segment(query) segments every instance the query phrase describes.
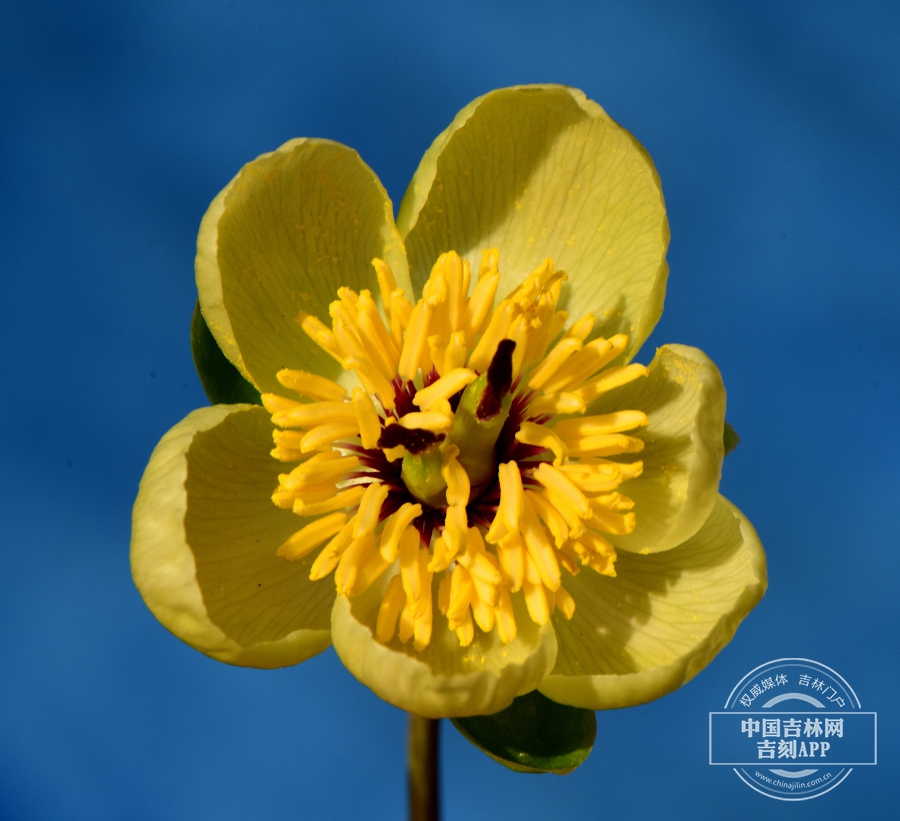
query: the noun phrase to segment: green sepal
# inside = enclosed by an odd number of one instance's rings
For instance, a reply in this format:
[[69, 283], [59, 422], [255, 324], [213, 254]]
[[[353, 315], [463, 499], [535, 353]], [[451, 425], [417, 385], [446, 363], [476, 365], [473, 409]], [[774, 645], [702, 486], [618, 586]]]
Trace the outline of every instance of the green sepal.
[[194, 310], [191, 323], [191, 346], [194, 363], [204, 390], [212, 404], [233, 404], [244, 403], [262, 405], [260, 392], [248, 381], [239, 372], [220, 349], [201, 312], [198, 300]]
[[723, 437], [724, 445], [724, 455], [726, 456], [734, 450], [740, 442], [740, 437], [734, 428], [725, 420]]
[[596, 717], [593, 711], [563, 705], [553, 701], [536, 690], [523, 696], [517, 697], [509, 707], [493, 715], [450, 719], [452, 723], [465, 738], [503, 766], [518, 772], [567, 774], [582, 764], [590, 754], [596, 735]]

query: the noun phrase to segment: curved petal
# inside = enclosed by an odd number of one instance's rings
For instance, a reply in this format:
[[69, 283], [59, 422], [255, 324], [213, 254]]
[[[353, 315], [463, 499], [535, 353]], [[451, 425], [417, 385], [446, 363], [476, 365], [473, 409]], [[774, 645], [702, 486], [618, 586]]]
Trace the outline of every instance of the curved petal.
[[762, 597], [766, 587], [765, 554], [751, 523], [729, 502], [722, 497], [702, 530], [678, 549], [648, 556], [621, 554], [617, 562], [617, 578], [603, 577], [587, 569], [564, 584], [576, 600], [576, 611], [571, 621], [553, 616], [559, 647], [556, 668], [538, 689], [557, 702], [590, 709], [610, 709], [636, 705], [658, 698], [680, 687], [700, 671], [729, 642], [741, 621]]
[[420, 290], [438, 254], [454, 249], [478, 268], [481, 249], [498, 246], [503, 277], [498, 293], [502, 298], [547, 256], [570, 275], [561, 305], [575, 318], [590, 310], [597, 316], [597, 332], [607, 336], [622, 331], [630, 336], [629, 359], [648, 335], [661, 314], [668, 269], [665, 260], [669, 232], [658, 174], [644, 148], [581, 91], [560, 86], [544, 85], [502, 89], [485, 95], [464, 108], [425, 154], [400, 207], [397, 224], [405, 240], [413, 285]]
[[294, 321], [301, 310], [329, 323], [328, 306], [342, 285], [357, 290], [368, 288], [378, 302], [381, 295], [371, 261], [377, 256], [391, 265], [398, 285], [412, 295], [403, 243], [393, 221], [392, 204], [378, 178], [353, 149], [327, 140], [295, 139], [247, 164], [213, 201], [200, 224], [195, 269], [202, 313], [222, 350], [248, 380], [263, 392], [277, 389], [276, 372], [283, 367], [301, 367], [332, 378], [342, 375], [340, 366], [308, 338]]
[[[529, 619], [520, 596], [513, 596], [519, 635], [508, 645], [501, 644], [495, 633], [485, 634], [478, 630], [472, 643], [463, 649], [443, 616], [436, 612], [431, 643], [419, 654], [411, 644], [402, 644], [397, 637], [385, 646], [374, 639], [374, 629], [383, 592], [392, 573], [388, 572], [380, 582], [355, 599], [337, 596], [332, 615], [332, 633], [335, 649], [345, 666], [380, 697], [404, 710], [427, 717], [450, 717], [492, 714], [507, 707], [517, 695], [534, 690], [553, 667], [556, 655], [556, 640], [551, 624], [538, 627]], [[437, 598], [437, 581], [433, 596]]]
[[720, 372], [714, 363], [699, 349], [681, 345], [668, 345], [660, 348], [649, 366], [649, 378], [636, 380], [621, 388], [603, 395], [591, 407], [588, 413], [604, 413], [625, 408], [641, 410], [649, 414], [649, 425], [632, 433], [645, 442], [645, 449], [635, 456], [643, 462], [644, 470], [640, 476], [624, 483], [619, 490], [634, 500], [637, 525], [632, 534], [621, 536], [607, 535], [617, 548], [633, 552], [648, 553], [674, 548], [695, 534], [707, 520], [716, 503], [724, 453], [723, 438], [726, 396]]
[[277, 557], [274, 551], [289, 535], [303, 525], [293, 513], [277, 508], [270, 500], [281, 464], [270, 457], [272, 425], [264, 408], [244, 405], [217, 406], [196, 410], [168, 432], [157, 445], [142, 478], [133, 513], [131, 556], [133, 579], [151, 612], [174, 634], [193, 647], [221, 661], [239, 665], [270, 668], [296, 664], [324, 650], [330, 643], [329, 622], [334, 596], [334, 585], [309, 582], [310, 560], [291, 563]]

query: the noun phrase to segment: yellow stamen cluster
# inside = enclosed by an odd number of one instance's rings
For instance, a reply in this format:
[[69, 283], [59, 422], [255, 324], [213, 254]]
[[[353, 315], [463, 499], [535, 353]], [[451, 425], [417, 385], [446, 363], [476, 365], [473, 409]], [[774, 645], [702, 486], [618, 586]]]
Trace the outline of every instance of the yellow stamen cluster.
[[[625, 334], [588, 341], [595, 319], [589, 314], [573, 323], [559, 340], [568, 316], [556, 309], [565, 275], [548, 259], [494, 307], [500, 277], [498, 250], [485, 250], [474, 289], [469, 265], [453, 251], [439, 257], [416, 305], [410, 304], [385, 262], [374, 259], [382, 310], [369, 292], [341, 288], [330, 308], [331, 328], [307, 313], [296, 318], [307, 335], [357, 377], [360, 386], [349, 391], [332, 380], [298, 370], [280, 370], [277, 381], [301, 399], [265, 393], [262, 400], [275, 425], [273, 457], [299, 465], [280, 477], [272, 501], [310, 520], [278, 549], [278, 556], [297, 561], [321, 547], [309, 574], [316, 581], [334, 572], [338, 593], [357, 596], [393, 567], [377, 618], [376, 637], [381, 642], [413, 640], [418, 651], [430, 644], [436, 584], [438, 608], [464, 647], [472, 642], [476, 627], [509, 643], [518, 632], [511, 598], [521, 592], [531, 620], [544, 625], [555, 609], [571, 619], [576, 603], [562, 585], [562, 570], [574, 575], [584, 566], [613, 577], [616, 552], [604, 534], [628, 534], [636, 527], [632, 501], [617, 490], [622, 482], [640, 475], [643, 463], [612, 458], [641, 451], [644, 441], [628, 433], [648, 423], [647, 415], [636, 410], [584, 416], [593, 399], [648, 373], [642, 364], [607, 367], [626, 350]], [[508, 434], [490, 453], [472, 452], [458, 407], [464, 394], [481, 386], [503, 340], [511, 340], [512, 396], [501, 419]], [[436, 496], [417, 495], [399, 468], [420, 451], [387, 440], [418, 444], [436, 459], [430, 480], [440, 489]], [[469, 473], [476, 462], [494, 478], [474, 489]], [[408, 438], [385, 436], [393, 425]]]

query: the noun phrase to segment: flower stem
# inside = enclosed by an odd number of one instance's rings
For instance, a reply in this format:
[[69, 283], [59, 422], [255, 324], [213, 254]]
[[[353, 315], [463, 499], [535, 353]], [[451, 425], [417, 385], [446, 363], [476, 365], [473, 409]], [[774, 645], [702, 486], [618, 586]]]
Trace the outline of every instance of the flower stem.
[[409, 718], [408, 747], [408, 777], [409, 817], [410, 821], [438, 821], [439, 816], [438, 747], [439, 719], [428, 719], [410, 713]]

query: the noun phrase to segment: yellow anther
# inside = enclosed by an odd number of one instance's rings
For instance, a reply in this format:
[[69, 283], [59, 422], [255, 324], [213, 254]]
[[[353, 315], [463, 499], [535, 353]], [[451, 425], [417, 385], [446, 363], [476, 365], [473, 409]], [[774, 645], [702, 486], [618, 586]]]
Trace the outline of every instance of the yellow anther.
[[336, 510], [357, 505], [365, 489], [361, 486], [355, 486], [338, 492], [329, 499], [318, 502], [307, 502], [301, 499], [294, 500], [292, 509], [295, 515], [306, 517], [317, 516]]
[[555, 605], [562, 612], [566, 619], [571, 619], [575, 611], [575, 602], [571, 595], [563, 587], [559, 587], [555, 592]]
[[420, 429], [438, 432], [449, 430], [453, 423], [453, 418], [452, 414], [448, 415], [441, 413], [440, 412], [412, 412], [405, 415], [399, 419], [399, 424], [406, 429]]
[[449, 327], [451, 333], [459, 329], [464, 311], [467, 294], [463, 289], [463, 263], [457, 252], [451, 251], [446, 255], [445, 268], [448, 289], [447, 308]]
[[574, 576], [579, 574], [581, 569], [578, 563], [576, 554], [572, 546], [572, 542], [568, 542], [557, 552], [557, 558], [561, 567], [563, 567], [569, 574]]
[[426, 570], [427, 556], [427, 551], [421, 549], [419, 553], [420, 571], [422, 582], [423, 594], [419, 603], [419, 610], [415, 619], [413, 636], [415, 649], [420, 652], [430, 643], [432, 632], [433, 615], [432, 596], [432, 575]]
[[636, 410], [625, 410], [612, 413], [566, 420], [557, 423], [554, 430], [562, 439], [579, 438], [589, 436], [624, 432], [645, 426], [649, 423], [649, 418], [646, 413]]
[[593, 515], [588, 524], [598, 530], [616, 535], [627, 535], [634, 531], [636, 523], [635, 512], [618, 513], [598, 506], [593, 509]]
[[400, 613], [399, 628], [399, 637], [401, 642], [406, 643], [413, 637], [415, 621], [415, 604], [406, 598]]
[[347, 596], [357, 596], [362, 594], [373, 584], [377, 581], [387, 568], [388, 564], [384, 562], [378, 551], [374, 547], [374, 541], [368, 541], [367, 550], [364, 561], [360, 564], [355, 582], [347, 591]]
[[346, 523], [347, 517], [345, 513], [336, 512], [321, 518], [305, 526], [290, 537], [277, 549], [276, 553], [279, 557], [294, 561], [302, 558], [314, 549], [339, 532]]
[[536, 364], [541, 362], [544, 357], [551, 338], [549, 333], [553, 315], [554, 308], [550, 294], [544, 292], [539, 299], [534, 311], [530, 314], [532, 318], [531, 322], [532, 332], [529, 337], [528, 346], [524, 362]]
[[413, 527], [407, 527], [401, 536], [399, 543], [399, 558], [400, 570], [403, 588], [407, 598], [414, 602], [418, 601], [422, 593], [422, 579], [420, 574], [419, 549], [420, 540], [419, 535]]
[[554, 538], [555, 547], [560, 548], [569, 537], [569, 528], [563, 516], [545, 498], [531, 490], [525, 490], [525, 506], [531, 505], [541, 520], [546, 524]]
[[317, 318], [311, 315], [301, 311], [295, 319], [307, 335], [311, 339], [320, 347], [340, 362], [343, 360], [344, 356], [341, 351], [332, 331]]
[[614, 565], [617, 557], [614, 547], [604, 538], [594, 531], [588, 530], [581, 538], [572, 543], [572, 547], [584, 565], [591, 567], [600, 574], [615, 577], [616, 573]]
[[521, 424], [519, 431], [515, 434], [515, 438], [522, 443], [550, 450], [554, 453], [554, 465], [558, 467], [566, 462], [568, 455], [568, 449], [556, 432], [541, 425], [526, 421]]
[[515, 617], [509, 592], [504, 586], [498, 589], [499, 597], [499, 603], [495, 611], [495, 624], [499, 638], [504, 644], [508, 644], [516, 637], [517, 631], [517, 627]]
[[497, 513], [488, 531], [486, 538], [488, 542], [496, 543], [509, 534], [518, 531], [520, 518], [524, 502], [524, 498], [520, 472], [516, 462], [512, 461], [498, 466], [498, 476], [501, 493], [500, 502]]
[[544, 391], [548, 393], [563, 390], [570, 390], [580, 386], [586, 380], [621, 354], [627, 345], [628, 337], [623, 334], [618, 334], [608, 340], [604, 339], [597, 339], [586, 345], [577, 355], [572, 357], [554, 376], [544, 387]]
[[469, 291], [471, 279], [471, 268], [470, 264], [467, 260], [463, 260], [462, 289], [463, 298], [467, 298]]
[[480, 278], [469, 300], [464, 315], [462, 324], [465, 335], [466, 345], [471, 346], [475, 338], [491, 311], [500, 279], [499, 273], [492, 273], [483, 278]]
[[535, 391], [541, 388], [565, 363], [567, 359], [582, 348], [581, 340], [576, 337], [565, 337], [555, 344], [552, 350], [544, 357], [544, 361], [534, 369], [528, 382], [528, 387]]
[[523, 584], [524, 597], [529, 615], [534, 622], [539, 625], [544, 625], [549, 621], [550, 615], [547, 599], [544, 587], [540, 582], [532, 583], [526, 579]]
[[346, 395], [346, 389], [329, 379], [300, 370], [282, 369], [276, 373], [276, 377], [281, 385], [301, 395], [313, 400], [319, 400], [342, 401]]
[[373, 482], [367, 486], [360, 501], [354, 529], [354, 538], [358, 538], [367, 533], [373, 532], [378, 524], [381, 508], [389, 493], [388, 486], [380, 482]]
[[376, 627], [376, 637], [379, 642], [386, 643], [392, 639], [396, 631], [397, 621], [404, 602], [404, 596], [400, 575], [395, 575], [390, 581], [386, 590], [379, 610]]
[[589, 313], [574, 323], [566, 332], [565, 337], [577, 339], [583, 343], [593, 328], [595, 320], [593, 313]]
[[399, 351], [383, 323], [375, 305], [368, 291], [363, 291], [360, 299], [359, 326], [361, 341], [369, 357], [387, 379], [393, 379], [399, 360]]
[[600, 338], [585, 345], [580, 350], [563, 364], [543, 386], [543, 393], [553, 393], [581, 385], [584, 381], [598, 370], [612, 346], [608, 340]]
[[523, 510], [522, 521], [522, 530], [528, 555], [533, 561], [538, 571], [541, 581], [545, 587], [552, 591], [559, 587], [561, 580], [559, 567], [552, 547], [545, 531], [532, 507], [525, 505]]
[[366, 358], [350, 357], [344, 363], [344, 368], [354, 370], [363, 386], [369, 393], [377, 396], [383, 407], [387, 410], [393, 410], [395, 406], [395, 399], [393, 386], [373, 364]]
[[355, 414], [352, 407], [349, 403], [328, 401], [307, 403], [303, 404], [284, 399], [273, 394], [263, 394], [262, 400], [265, 407], [272, 415], [272, 422], [280, 427], [309, 429], [323, 424], [339, 422], [356, 423]]
[[445, 524], [443, 538], [446, 545], [448, 554], [451, 559], [465, 551], [468, 543], [468, 525], [465, 507], [461, 505], [451, 505], [446, 508]]
[[427, 412], [437, 400], [447, 400], [475, 380], [478, 374], [468, 368], [458, 368], [447, 373], [428, 387], [418, 391], [412, 403]]
[[578, 389], [577, 393], [587, 405], [603, 393], [626, 384], [638, 378], [648, 376], [649, 372], [644, 365], [633, 363], [623, 367], [613, 368], [606, 371], [588, 382]]
[[505, 584], [514, 592], [518, 591], [521, 587], [524, 576], [525, 561], [524, 556], [525, 551], [524, 542], [520, 534], [516, 532], [508, 536], [497, 544], [497, 555]]
[[275, 428], [272, 433], [274, 442], [279, 446], [294, 449], [300, 449], [302, 445], [302, 441], [307, 432], [292, 430], [282, 430]]
[[402, 350], [404, 337], [404, 332], [408, 326], [412, 309], [412, 304], [405, 298], [403, 289], [398, 289], [391, 292], [390, 303], [390, 313], [391, 333], [392, 339], [398, 349]]
[[[532, 301], [536, 299], [543, 287], [548, 283], [554, 275], [553, 260], [549, 258], [545, 258], [510, 294], [510, 298], [514, 298], [527, 308]], [[565, 278], [564, 272], [558, 272], [560, 278]]]
[[301, 449], [302, 441], [306, 433], [302, 431], [283, 431], [277, 428], [273, 430], [273, 439], [277, 447], [270, 452], [272, 456], [282, 461], [299, 461], [305, 458], [306, 454]]
[[359, 467], [360, 463], [358, 458], [354, 456], [341, 457], [337, 451], [329, 451], [314, 456], [293, 470], [284, 484], [289, 489], [297, 486], [336, 481], [345, 474]]
[[563, 472], [577, 488], [587, 493], [607, 492], [615, 489], [623, 480], [622, 471], [618, 465], [611, 463], [603, 465], [587, 465], [579, 463], [570, 463], [560, 468]]
[[339, 422], [337, 423], [318, 425], [305, 434], [302, 441], [301, 449], [304, 454], [317, 450], [326, 449], [331, 449], [336, 441], [346, 439], [358, 435], [359, 429], [356, 423], [347, 423]]
[[446, 497], [448, 505], [458, 505], [464, 507], [468, 504], [470, 493], [470, 483], [468, 475], [465, 470], [459, 463], [457, 458], [460, 451], [456, 445], [449, 445], [443, 453], [444, 460], [441, 471], [442, 476], [447, 484]]
[[392, 294], [397, 288], [396, 281], [390, 266], [384, 261], [378, 258], [373, 258], [372, 263], [375, 270], [382, 300], [382, 306], [386, 317], [391, 317], [391, 298]]
[[471, 605], [474, 620], [480, 629], [486, 633], [494, 629], [495, 619], [494, 607], [478, 597]]
[[[338, 288], [337, 293], [339, 302], [343, 309], [346, 317], [350, 320], [350, 327], [355, 329], [355, 323], [357, 316], [359, 297], [360, 295], [349, 287], [343, 286]], [[330, 309], [335, 303], [330, 304]]]
[[398, 369], [399, 376], [410, 380], [414, 379], [426, 355], [426, 348], [430, 322], [433, 308], [423, 299], [412, 310], [403, 343]]
[[363, 388], [354, 388], [352, 392], [352, 405], [355, 413], [360, 435], [362, 446], [367, 449], [372, 449], [376, 447], [381, 434], [381, 421], [374, 404], [368, 393]]
[[565, 392], [556, 394], [544, 395], [530, 404], [530, 412], [534, 415], [546, 415], [584, 413], [587, 408], [583, 399], [578, 392]]
[[391, 562], [395, 560], [397, 556], [399, 542], [406, 528], [418, 517], [422, 515], [423, 510], [421, 505], [407, 502], [402, 505], [394, 514], [387, 519], [381, 535], [380, 550], [383, 557], [386, 561]]
[[465, 333], [461, 331], [457, 331], [451, 335], [450, 341], [445, 350], [442, 373], [449, 374], [453, 371], [464, 367], [468, 353], [466, 345], [466, 340]]
[[574, 456], [579, 455], [607, 456], [616, 455], [624, 453], [634, 453], [642, 451], [645, 445], [641, 439], [621, 434], [610, 434], [606, 435], [588, 436], [576, 439], [568, 439], [567, 442], [570, 452]]
[[271, 414], [280, 413], [286, 413], [295, 409], [305, 407], [306, 404], [295, 400], [289, 399], [278, 394], [268, 393], [262, 393], [261, 400], [267, 412]]
[[567, 500], [570, 505], [577, 511], [582, 518], [588, 518], [591, 514], [591, 508], [582, 492], [574, 485], [564, 472], [546, 463], [542, 463], [533, 473], [533, 478], [550, 490]]
[[333, 332], [339, 347], [345, 358], [349, 357], [368, 358], [368, 352], [352, 327], [342, 316], [333, 320]]
[[474, 594], [474, 586], [469, 572], [462, 565], [457, 565], [452, 574], [451, 583], [450, 600], [447, 615], [451, 628], [459, 624], [464, 618]]
[[591, 529], [587, 529], [583, 535], [578, 540], [582, 545], [592, 553], [599, 556], [610, 557], [616, 557], [616, 552], [614, 546], [603, 536], [595, 530]]
[[433, 366], [440, 376], [444, 376], [443, 363], [445, 358], [446, 344], [444, 338], [436, 334], [428, 337], [428, 347], [430, 356]]
[[530, 341], [540, 326], [540, 322], [534, 319], [533, 315], [529, 313], [517, 317], [510, 326], [507, 337], [516, 343], [512, 357], [513, 377], [517, 379], [530, 346]]
[[283, 462], [295, 462], [300, 461], [307, 455], [299, 449], [292, 449], [282, 446], [278, 446], [270, 451], [271, 456]]
[[615, 465], [621, 472], [622, 481], [635, 478], [643, 473], [643, 462], [640, 460], [630, 463], [616, 462], [614, 463], [606, 459], [593, 457], [586, 457], [579, 460], [579, 463], [583, 465]]
[[313, 581], [321, 579], [331, 573], [337, 565], [343, 553], [353, 541], [352, 533], [355, 517], [351, 517], [340, 530], [322, 550], [312, 565], [309, 578]]
[[453, 561], [455, 554], [451, 552], [446, 540], [443, 536], [439, 536], [434, 542], [432, 548], [432, 556], [428, 566], [429, 571], [433, 572], [439, 572], [448, 568], [451, 561]]
[[342, 555], [335, 573], [335, 582], [338, 593], [350, 596], [358, 595], [363, 592], [387, 566], [378, 552], [375, 545], [375, 537], [371, 532], [355, 539]]
[[309, 484], [299, 478], [295, 478], [288, 474], [280, 474], [279, 479], [279, 486], [273, 494], [272, 499], [277, 506], [286, 509], [291, 509], [296, 500], [300, 500], [306, 503], [316, 503], [326, 501], [332, 498], [336, 492], [336, 487], [333, 480], [329, 481]]
[[458, 558], [459, 563], [465, 567], [474, 578], [478, 578], [490, 585], [494, 586], [499, 585], [504, 579], [496, 559], [486, 552], [484, 542], [478, 528], [469, 528], [468, 545], [464, 554]]
[[473, 599], [473, 607], [475, 602], [479, 600], [488, 604], [492, 607], [496, 606], [498, 602], [497, 597], [497, 587], [487, 582], [482, 578], [473, 574], [470, 571], [470, 574], [475, 592]]
[[466, 647], [470, 645], [474, 637], [474, 627], [471, 612], [467, 610], [464, 616], [463, 621], [454, 628], [458, 639], [462, 647]]
[[590, 501], [592, 508], [599, 506], [612, 510], [623, 511], [631, 510], [634, 506], [634, 500], [618, 492], [614, 492], [592, 498]]
[[449, 608], [451, 587], [451, 574], [445, 573], [442, 577], [439, 583], [438, 594], [438, 607], [441, 613], [446, 616]]
[[547, 502], [563, 517], [569, 530], [570, 538], [577, 538], [583, 533], [585, 528], [582, 516], [569, 500], [550, 488], [546, 488], [541, 492]]
[[499, 257], [499, 249], [494, 246], [493, 248], [482, 250], [478, 276], [479, 283], [486, 276], [494, 275], [498, 273]]
[[507, 299], [502, 301], [493, 314], [487, 328], [470, 356], [468, 367], [480, 373], [486, 371], [496, 352], [499, 342], [507, 337], [508, 330], [512, 322], [522, 311], [520, 306]]

